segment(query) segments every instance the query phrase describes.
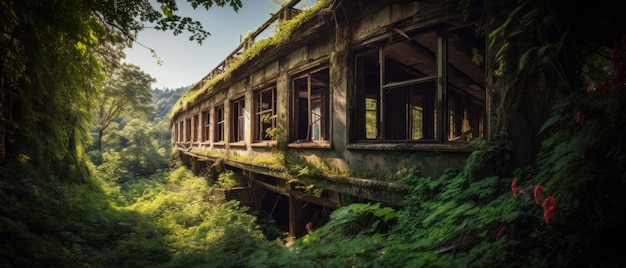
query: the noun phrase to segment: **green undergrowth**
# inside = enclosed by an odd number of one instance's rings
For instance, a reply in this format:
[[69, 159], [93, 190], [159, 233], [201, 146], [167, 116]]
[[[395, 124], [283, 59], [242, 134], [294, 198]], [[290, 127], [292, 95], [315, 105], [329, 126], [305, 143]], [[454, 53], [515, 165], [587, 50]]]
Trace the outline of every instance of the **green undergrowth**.
[[626, 123], [623, 108], [626, 102], [626, 37], [611, 54], [611, 65], [605, 78], [584, 90], [575, 92], [557, 102], [540, 132], [546, 137], [534, 164], [512, 170], [509, 165], [509, 147], [505, 141], [488, 144], [482, 141], [468, 158], [465, 167], [460, 170], [449, 169], [438, 177], [425, 176], [415, 167], [401, 180], [413, 187], [400, 206], [392, 208], [383, 207], [378, 204], [353, 204], [336, 210], [330, 215], [331, 221], [323, 227], [297, 240], [289, 247], [267, 241], [248, 261], [249, 267], [542, 267], [624, 267], [626, 259], [618, 246], [626, 236], [623, 226], [626, 222], [623, 210], [626, 200], [623, 194], [626, 189], [626, 152], [623, 148]]
[[163, 267], [188, 267], [198, 265], [209, 267], [215, 267], [226, 264], [232, 267], [242, 266], [242, 260], [253, 251], [255, 244], [266, 239], [255, 219], [247, 210], [236, 201], [226, 201], [217, 199], [212, 193], [214, 186], [208, 184], [205, 178], [195, 177], [186, 169], [181, 167], [161, 178], [153, 179], [151, 184], [135, 184], [124, 191], [134, 190], [129, 205], [119, 209], [132, 211], [144, 217], [145, 222], [155, 225], [153, 229], [134, 226], [137, 231], [130, 234], [110, 252], [109, 265], [146, 267], [125, 262], [136, 258], [130, 257], [138, 250], [146, 250], [145, 245], [154, 245], [146, 249], [161, 256], [159, 262], [149, 265]]
[[415, 185], [411, 193], [400, 207], [392, 208], [374, 204], [359, 203], [340, 208], [332, 213], [330, 222], [318, 230], [299, 239], [290, 248], [276, 243], [268, 242], [249, 259], [248, 265], [252, 267], [311, 267], [453, 267], [483, 263], [482, 267], [491, 265], [506, 264], [507, 254], [517, 243], [505, 236], [496, 238], [500, 228], [510, 222], [523, 217], [529, 217], [540, 223], [540, 218], [528, 212], [509, 194], [504, 194], [507, 190], [506, 182], [495, 176], [476, 181], [469, 180], [465, 172], [451, 170], [437, 179], [422, 177], [417, 169], [411, 169], [403, 181]]
[[227, 170], [219, 174], [217, 182], [215, 182], [215, 186], [220, 188], [227, 189], [244, 186], [247, 186], [247, 179], [244, 175], [239, 172], [234, 172], [230, 170]]
[[[2, 206], [3, 215], [0, 219], [4, 240], [0, 244], [0, 266], [7, 267], [191, 267], [199, 265], [203, 267], [243, 267], [245, 258], [255, 250], [255, 245], [266, 239], [263, 231], [273, 231], [270, 227], [258, 224], [255, 216], [237, 201], [226, 201], [213, 194], [214, 185], [209, 184], [205, 178], [193, 176], [189, 170], [182, 167], [144, 178], [117, 183], [99, 178], [97, 171], [83, 183], [71, 184], [50, 180], [45, 189], [24, 189], [30, 197], [22, 196], [19, 201], [14, 197], [2, 195], [3, 201], [13, 202], [14, 206]], [[17, 209], [30, 211], [20, 215]], [[43, 184], [26, 183], [32, 187]]]

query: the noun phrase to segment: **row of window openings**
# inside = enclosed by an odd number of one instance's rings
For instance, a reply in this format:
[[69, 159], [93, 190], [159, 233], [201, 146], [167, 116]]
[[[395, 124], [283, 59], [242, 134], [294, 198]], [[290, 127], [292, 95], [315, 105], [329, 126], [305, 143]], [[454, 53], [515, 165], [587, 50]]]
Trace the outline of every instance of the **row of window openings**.
[[[191, 118], [187, 118], [185, 124], [181, 120], [175, 127], [175, 136], [177, 141], [208, 142], [210, 139], [211, 121], [215, 121], [213, 136], [213, 142], [224, 142], [226, 137], [225, 134], [225, 124], [227, 123], [225, 113], [224, 106], [218, 106], [213, 109], [214, 118], [211, 118], [211, 113], [207, 110], [195, 115]], [[271, 132], [276, 126], [275, 114], [276, 98], [276, 91], [274, 87], [255, 93], [255, 106], [256, 118], [255, 123], [257, 131], [255, 134], [255, 140], [261, 141], [266, 140], [272, 140]], [[244, 141], [245, 123], [245, 98], [240, 98], [231, 102], [230, 106], [232, 115], [231, 134], [230, 141], [235, 142]]]
[[[485, 46], [480, 39], [473, 39], [472, 28], [463, 28], [448, 32], [431, 31], [417, 35], [410, 39], [361, 52], [355, 56], [356, 89], [355, 94], [356, 104], [350, 113], [354, 119], [350, 126], [352, 141], [442, 141], [439, 132], [444, 132], [447, 141], [462, 141], [485, 136], [486, 128], [484, 76], [484, 68], [473, 62], [473, 50]], [[292, 123], [290, 140], [294, 142], [329, 140], [329, 70], [326, 65], [299, 75], [292, 80], [293, 95], [290, 119]], [[253, 124], [255, 141], [273, 140], [271, 133], [275, 126], [276, 89], [272, 87], [254, 94], [255, 118]], [[200, 119], [197, 115], [187, 120], [186, 129], [183, 133], [183, 122], [179, 122], [176, 135], [181, 142], [185, 132], [185, 141], [209, 140], [210, 113], [206, 110], [202, 115], [202, 137], [197, 133], [192, 137], [192, 126], [198, 126]], [[244, 140], [244, 98], [231, 102], [231, 143]], [[223, 106], [214, 108], [215, 122], [213, 141], [220, 142], [225, 140], [224, 125], [226, 121]], [[437, 86], [436, 82], [441, 69], [446, 69], [446, 87]], [[439, 62], [446, 62], [446, 68], [438, 68]], [[438, 55], [438, 51], [446, 51], [446, 57]], [[440, 116], [445, 116], [445, 128]]]
[[[421, 95], [416, 91], [409, 91], [409, 96], [405, 98], [404, 94], [388, 94], [389, 107], [396, 107], [388, 110], [391, 124], [385, 132], [390, 140], [403, 140], [405, 136], [410, 140], [427, 140], [436, 138], [437, 113], [436, 109], [431, 109], [432, 97]], [[298, 99], [297, 104], [300, 108], [299, 117], [299, 122], [306, 122], [310, 120], [310, 124], [298, 124], [298, 133], [303, 133], [294, 141], [299, 142], [311, 140], [316, 141], [324, 140], [324, 135], [326, 131], [324, 121], [326, 120], [322, 111], [324, 93]], [[470, 110], [471, 106], [467, 104], [457, 105], [456, 99], [448, 99], [448, 108], [449, 125], [448, 141], [465, 140], [470, 140], [474, 137], [469, 118], [478, 118], [478, 136], [484, 136], [484, 111], [480, 109]], [[258, 93], [255, 100], [256, 112], [255, 122], [256, 128], [255, 137], [256, 141], [272, 140], [271, 131], [276, 127], [275, 112], [275, 90], [271, 89]], [[186, 124], [181, 121], [177, 126], [176, 137], [182, 142], [182, 133], [186, 133], [185, 141], [209, 141], [209, 137], [211, 121], [209, 111], [203, 111], [201, 117], [197, 114], [187, 120]], [[379, 131], [379, 100], [374, 97], [365, 97], [365, 140], [378, 140]], [[236, 142], [244, 140], [245, 122], [244, 118], [245, 100], [241, 98], [231, 103], [233, 115], [231, 141]], [[214, 109], [216, 125], [214, 135], [214, 141], [219, 142], [225, 140], [224, 126], [226, 122], [224, 108], [221, 106]], [[405, 99], [410, 100], [403, 105], [395, 106], [390, 104], [399, 99]], [[392, 118], [407, 118], [403, 122]], [[184, 124], [188, 128], [182, 132]], [[309, 104], [311, 106], [310, 113], [308, 108]], [[199, 131], [193, 132], [194, 128]]]
[[[360, 123], [364, 131], [358, 135], [356, 140], [366, 141], [370, 140], [375, 141], [382, 140], [382, 134], [387, 141], [423, 141], [438, 140], [438, 118], [439, 113], [432, 94], [424, 94], [417, 90], [396, 90], [396, 92], [390, 92], [386, 94], [385, 102], [387, 109], [383, 110], [379, 108], [380, 99], [376, 96], [365, 96], [364, 101], [364, 117], [356, 123]], [[485, 123], [486, 117], [484, 106], [471, 103], [463, 99], [448, 98], [447, 113], [448, 118], [447, 141], [468, 141], [476, 137], [485, 137]], [[384, 112], [384, 121], [380, 121], [381, 113]], [[383, 128], [383, 133], [379, 130]]]

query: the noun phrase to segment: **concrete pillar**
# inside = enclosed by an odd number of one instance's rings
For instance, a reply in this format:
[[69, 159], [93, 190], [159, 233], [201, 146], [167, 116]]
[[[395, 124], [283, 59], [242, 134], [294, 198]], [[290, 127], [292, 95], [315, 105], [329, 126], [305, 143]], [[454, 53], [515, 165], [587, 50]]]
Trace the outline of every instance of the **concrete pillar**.
[[191, 169], [194, 175], [198, 175], [199, 173], [199, 165], [197, 159], [198, 158], [193, 157], [190, 159], [191, 163]]
[[289, 236], [293, 238], [297, 237], [302, 235], [304, 228], [304, 222], [302, 214], [303, 210], [302, 211], [303, 202], [297, 199], [293, 194], [289, 194]]

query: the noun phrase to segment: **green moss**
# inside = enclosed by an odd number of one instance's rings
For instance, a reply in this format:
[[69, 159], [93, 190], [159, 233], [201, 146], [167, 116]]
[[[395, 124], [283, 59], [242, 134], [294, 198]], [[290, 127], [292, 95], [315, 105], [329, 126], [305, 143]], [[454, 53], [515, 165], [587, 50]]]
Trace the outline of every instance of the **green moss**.
[[293, 33], [300, 25], [323, 7], [327, 6], [330, 0], [321, 0], [309, 9], [305, 10], [290, 20], [281, 21], [278, 25], [278, 30], [273, 36], [263, 39], [254, 42], [250, 48], [246, 49], [240, 57], [234, 58], [230, 61], [227, 70], [223, 73], [214, 77], [199, 88], [194, 85], [191, 90], [185, 93], [172, 109], [171, 119], [180, 111], [185, 109], [187, 105], [193, 104], [199, 96], [212, 92], [216, 83], [227, 78], [244, 63], [253, 59], [264, 50], [272, 46], [279, 46], [290, 41]]
[[244, 175], [239, 172], [234, 172], [230, 170], [226, 170], [226, 171], [219, 174], [218, 180], [216, 184], [217, 187], [227, 189], [244, 186], [247, 185], [247, 180]]
[[276, 167], [283, 168], [285, 162], [283, 154], [278, 151], [274, 151], [276, 152], [272, 152], [270, 156], [259, 157], [257, 156], [235, 155], [229, 155], [229, 159], [234, 161], [246, 163], [252, 163], [256, 165], [264, 166], [269, 167]]
[[193, 148], [189, 151], [194, 154], [210, 157], [213, 158], [222, 158], [226, 156], [226, 155], [227, 154], [216, 151], [207, 149]]

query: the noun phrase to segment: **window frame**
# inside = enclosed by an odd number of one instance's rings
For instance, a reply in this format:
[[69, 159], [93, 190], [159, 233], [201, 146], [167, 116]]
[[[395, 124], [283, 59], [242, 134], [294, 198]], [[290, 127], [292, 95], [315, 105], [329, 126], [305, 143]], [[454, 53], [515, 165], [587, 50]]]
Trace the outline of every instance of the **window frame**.
[[225, 142], [225, 120], [226, 122], [225, 115], [225, 108], [223, 104], [219, 104], [221, 105], [216, 105], [213, 110], [214, 111], [213, 116], [215, 120], [214, 121], [213, 142], [216, 143], [221, 143]]
[[179, 140], [178, 134], [179, 136], [178, 122], [175, 122], [173, 125], [174, 131], [173, 138], [174, 142], [178, 142]]
[[[254, 128], [253, 141], [256, 142], [275, 141], [276, 138], [268, 134], [268, 129], [266, 129], [266, 123], [264, 118], [269, 114], [269, 124], [272, 129], [277, 127], [276, 115], [277, 103], [277, 88], [274, 84], [273, 86], [264, 87], [254, 92], [254, 111], [253, 130]], [[263, 95], [269, 92], [270, 96], [269, 104], [267, 109], [263, 108], [261, 102], [268, 103], [263, 99]]]
[[[291, 91], [290, 121], [291, 125], [288, 146], [293, 147], [299, 147], [308, 144], [315, 147], [326, 147], [330, 146], [331, 138], [331, 125], [330, 108], [331, 102], [330, 69], [328, 64], [323, 64], [307, 70], [291, 77]], [[319, 123], [319, 132], [318, 139], [313, 139], [312, 128], [314, 114], [312, 104], [317, 103], [320, 110]], [[326, 85], [313, 88], [312, 84], [313, 82]], [[306, 84], [306, 88], [298, 88], [299, 83]], [[300, 96], [299, 92], [304, 92], [307, 96]], [[305, 105], [301, 105], [301, 100], [305, 100]], [[300, 113], [306, 109], [306, 115]], [[304, 125], [299, 121], [306, 120]], [[306, 126], [306, 130], [302, 127]]]
[[184, 141], [188, 143], [191, 142], [192, 142], [192, 118], [190, 117], [186, 117], [185, 120], [185, 137]]
[[184, 142], [184, 119], [178, 122], [177, 126], [178, 130], [179, 128], [178, 135], [177, 141], [180, 142]]
[[202, 142], [209, 142], [210, 140], [210, 135], [211, 117], [211, 113], [209, 109], [206, 109], [201, 112], [202, 116], [201, 117], [202, 122], [201, 139]]
[[[370, 44], [368, 48], [356, 51], [353, 55], [354, 65], [354, 80], [353, 93], [354, 99], [350, 113], [353, 119], [350, 123], [351, 130], [349, 139], [351, 144], [384, 143], [436, 143], [445, 144], [459, 141], [460, 135], [452, 136], [455, 129], [464, 131], [468, 141], [473, 137], [486, 137], [487, 131], [486, 97], [487, 93], [484, 78], [485, 67], [476, 68], [470, 66], [471, 71], [482, 70], [483, 76], [481, 81], [482, 85], [475, 93], [484, 95], [465, 96], [463, 102], [467, 104], [463, 114], [459, 114], [458, 108], [450, 107], [453, 111], [448, 110], [449, 95], [460, 96], [459, 92], [464, 93], [463, 88], [453, 88], [448, 81], [452, 75], [448, 69], [464, 74], [464, 70], [453, 69], [453, 60], [448, 60], [449, 53], [448, 35], [457, 34], [456, 30], [468, 28], [469, 25], [452, 29], [434, 28], [419, 32], [411, 33], [409, 38], [401, 38], [394, 42], [381, 41], [377, 44]], [[411, 49], [421, 49], [420, 54], [414, 54], [416, 58], [420, 55], [431, 62], [423, 64], [429, 69], [421, 69], [423, 76], [414, 76], [398, 74], [406, 79], [390, 79], [390, 67], [385, 49], [403, 42], [409, 43]], [[427, 94], [429, 98], [423, 105], [423, 110], [421, 114], [422, 132], [423, 137], [419, 139], [414, 138], [417, 128], [410, 129], [409, 113], [417, 115], [409, 106], [403, 107], [397, 103], [388, 103], [388, 93], [399, 88], [407, 90], [430, 84], [434, 91]], [[386, 116], [392, 109], [396, 109], [396, 113], [404, 109], [407, 114], [405, 118], [407, 122], [403, 123], [406, 130], [404, 138], [398, 139], [396, 135], [390, 135], [389, 130], [398, 121], [390, 121], [392, 117]], [[430, 99], [434, 100], [431, 110], [433, 115], [424, 116], [427, 102], [430, 106]], [[431, 46], [423, 45], [417, 42], [419, 38], [429, 41]], [[460, 50], [470, 47], [464, 44], [459, 46]], [[402, 44], [397, 51], [409, 53], [411, 51], [402, 51]], [[375, 106], [372, 110], [368, 107], [372, 101]], [[425, 120], [431, 120], [434, 125], [426, 124]], [[416, 97], [411, 92], [406, 99]], [[457, 83], [461, 78], [455, 77]], [[408, 99], [405, 104], [413, 102]], [[425, 135], [432, 131], [432, 135]], [[402, 100], [398, 97], [396, 102]], [[461, 122], [459, 116], [463, 117]]]
[[194, 143], [200, 141], [200, 119], [200, 115], [201, 114], [197, 113], [192, 116], [192, 139]]
[[241, 96], [232, 100], [230, 103], [230, 138], [229, 142], [233, 143], [240, 142], [245, 142], [245, 131], [246, 127], [245, 118], [245, 96]]

